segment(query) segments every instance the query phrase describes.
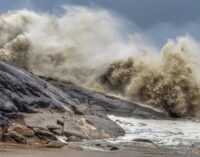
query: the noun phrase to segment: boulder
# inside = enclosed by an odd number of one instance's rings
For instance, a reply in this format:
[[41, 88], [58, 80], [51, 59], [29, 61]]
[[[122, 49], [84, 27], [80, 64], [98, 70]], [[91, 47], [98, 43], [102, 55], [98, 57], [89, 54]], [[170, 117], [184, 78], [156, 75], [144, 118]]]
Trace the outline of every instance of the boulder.
[[12, 123], [8, 129], [8, 132], [12, 132], [13, 131], [23, 136], [28, 137], [33, 137], [34, 136], [34, 132], [30, 129], [25, 126], [18, 123]]
[[82, 139], [80, 137], [74, 136], [70, 136], [69, 138], [68, 136], [67, 142], [82, 142]]
[[4, 138], [3, 138], [5, 142], [14, 142], [14, 141], [18, 143], [25, 144], [26, 144], [26, 138], [23, 136], [19, 134], [14, 131], [11, 131], [9, 132], [5, 134], [4, 133]]
[[38, 128], [34, 128], [33, 130], [35, 134], [35, 135], [44, 140], [51, 141], [57, 140], [56, 136], [52, 133], [48, 131], [42, 130]]
[[57, 130], [52, 130], [51, 132], [56, 135], [61, 136], [63, 135], [63, 130], [61, 129], [55, 129]]
[[77, 130], [67, 129], [65, 130], [64, 131], [64, 135], [68, 137], [74, 136], [78, 137], [82, 139], [88, 139], [88, 137], [86, 136], [81, 132]]
[[52, 132], [56, 130], [60, 130], [62, 128], [60, 126], [54, 125], [47, 125], [47, 129]]
[[40, 113], [35, 113], [27, 114], [29, 115], [24, 118], [24, 120], [26, 125], [30, 128], [44, 128], [45, 130], [49, 130], [50, 128], [50, 131], [55, 130], [61, 128], [61, 126], [57, 124], [57, 120], [63, 119], [63, 116], [65, 116], [65, 113], [60, 113], [52, 111], [44, 110], [41, 109]]
[[89, 115], [91, 116], [85, 116], [87, 122], [93, 125], [98, 129], [102, 130], [106, 133], [110, 135], [110, 137], [112, 137], [123, 136], [124, 134], [124, 130], [114, 122], [109, 119], [106, 119], [95, 116]]

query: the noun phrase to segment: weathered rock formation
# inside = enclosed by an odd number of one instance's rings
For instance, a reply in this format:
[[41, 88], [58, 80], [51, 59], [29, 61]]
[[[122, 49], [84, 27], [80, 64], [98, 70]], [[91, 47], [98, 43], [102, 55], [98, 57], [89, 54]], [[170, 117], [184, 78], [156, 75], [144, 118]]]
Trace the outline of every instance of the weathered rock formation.
[[165, 114], [135, 104], [99, 93], [68, 83], [63, 83], [50, 79], [43, 79], [35, 76], [27, 71], [14, 67], [3, 62], [0, 62], [0, 140], [7, 142], [15, 142], [27, 144], [47, 144], [53, 141], [58, 141], [59, 136], [69, 142], [78, 142], [84, 139], [88, 140], [93, 139], [111, 138], [123, 135], [124, 131], [114, 122], [110, 120], [107, 116], [109, 114], [128, 116], [132, 116], [140, 118], [150, 118], [155, 119], [168, 118]]

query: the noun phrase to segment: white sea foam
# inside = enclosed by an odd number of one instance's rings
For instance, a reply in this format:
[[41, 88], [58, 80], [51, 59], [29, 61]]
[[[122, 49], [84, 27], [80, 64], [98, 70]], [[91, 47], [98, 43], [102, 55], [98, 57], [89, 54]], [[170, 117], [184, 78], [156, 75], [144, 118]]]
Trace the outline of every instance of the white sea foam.
[[180, 145], [191, 146], [196, 143], [200, 143], [200, 122], [196, 121], [182, 120], [151, 120], [139, 119], [123, 117], [118, 117], [111, 115], [108, 117], [112, 120], [117, 122], [125, 131], [125, 136], [114, 139], [113, 142], [130, 142], [134, 140], [135, 139], [146, 139], [151, 141], [156, 144], [161, 145], [166, 145], [171, 146]]

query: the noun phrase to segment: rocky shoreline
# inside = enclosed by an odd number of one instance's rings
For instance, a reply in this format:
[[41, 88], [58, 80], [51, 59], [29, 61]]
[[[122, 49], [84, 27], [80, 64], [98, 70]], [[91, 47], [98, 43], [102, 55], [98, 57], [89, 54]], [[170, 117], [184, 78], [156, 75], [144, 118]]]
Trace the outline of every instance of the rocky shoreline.
[[125, 135], [125, 131], [115, 122], [109, 119], [108, 115], [139, 118], [140, 119], [155, 119], [159, 120], [170, 119], [168, 115], [143, 106], [100, 93], [69, 83], [64, 83], [51, 79], [38, 77], [22, 69], [17, 68], [4, 62], [0, 62], [0, 92], [1, 96], [0, 103], [0, 141], [6, 144], [21, 144], [33, 147], [37, 147], [60, 148], [65, 147], [80, 150], [89, 147], [111, 151], [133, 150], [138, 147], [143, 149], [143, 146], [137, 144], [138, 142], [147, 145], [144, 149], [155, 147], [151, 142], [143, 141], [133, 141], [132, 143], [116, 144], [110, 144], [105, 140]]
[[152, 119], [168, 118], [165, 114], [122, 100], [99, 93], [68, 83], [62, 83], [49, 79], [44, 80], [24, 70], [14, 67], [3, 62], [0, 62], [0, 82], [1, 94], [0, 107], [1, 141], [6, 142], [13, 142], [27, 144], [47, 144], [50, 142], [58, 140], [57, 136], [65, 136], [67, 141], [74, 142], [85, 140], [104, 139], [125, 135], [123, 129], [107, 117], [107, 114], [130, 116], [142, 118], [154, 118]]

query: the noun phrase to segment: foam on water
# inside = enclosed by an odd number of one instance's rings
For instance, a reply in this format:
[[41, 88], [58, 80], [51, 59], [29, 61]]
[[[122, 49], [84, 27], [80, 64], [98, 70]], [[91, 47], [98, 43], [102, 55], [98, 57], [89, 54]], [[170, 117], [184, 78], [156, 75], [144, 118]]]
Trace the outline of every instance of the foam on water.
[[176, 146], [178, 145], [191, 146], [194, 144], [200, 143], [200, 122], [196, 121], [182, 120], [148, 120], [131, 118], [123, 117], [118, 117], [111, 115], [108, 117], [112, 120], [117, 122], [125, 131], [125, 136], [114, 139], [113, 142], [130, 142], [134, 140], [135, 139], [146, 139], [150, 140], [154, 143], [159, 145]]

